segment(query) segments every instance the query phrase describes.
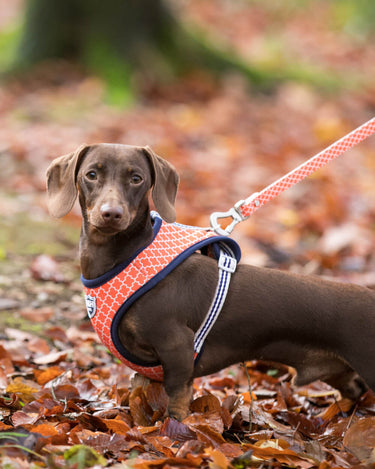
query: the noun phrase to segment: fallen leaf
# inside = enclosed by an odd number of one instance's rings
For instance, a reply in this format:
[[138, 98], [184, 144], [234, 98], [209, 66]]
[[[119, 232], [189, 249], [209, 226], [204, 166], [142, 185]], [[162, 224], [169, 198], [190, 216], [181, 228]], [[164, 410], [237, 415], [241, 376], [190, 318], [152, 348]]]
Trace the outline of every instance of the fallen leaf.
[[34, 427], [29, 430], [34, 433], [35, 432], [40, 434], [45, 437], [48, 437], [57, 435], [58, 433], [54, 424], [43, 423], [41, 424], [35, 425]]
[[0, 369], [0, 389], [4, 389], [6, 388], [8, 384], [8, 380], [7, 375], [1, 366]]
[[202, 457], [198, 455], [193, 455], [189, 454], [184, 458], [175, 457], [171, 458], [160, 458], [156, 460], [144, 459], [142, 457], [138, 458], [134, 463], [132, 467], [135, 469], [152, 469], [153, 467], [157, 468], [170, 467], [201, 467], [202, 461]]
[[38, 354], [39, 355], [47, 355], [50, 351], [50, 347], [46, 340], [38, 337], [34, 337], [33, 339], [28, 342], [27, 347], [30, 352], [33, 352]]
[[65, 360], [68, 354], [68, 353], [72, 352], [72, 349], [65, 349], [67, 350], [59, 351], [54, 351], [42, 356], [34, 358], [34, 363], [38, 365], [44, 365], [48, 364], [57, 363]]
[[329, 405], [329, 407], [319, 414], [316, 417], [326, 421], [330, 420], [336, 415], [339, 413], [346, 413], [353, 407], [353, 403], [354, 402], [349, 399], [345, 398], [333, 403]]
[[36, 370], [35, 369], [34, 374], [39, 385], [43, 385], [54, 379], [64, 373], [64, 370], [63, 370], [57, 366], [53, 366], [51, 367], [50, 367], [45, 370]]
[[136, 425], [140, 425], [147, 426], [151, 423], [153, 415], [153, 411], [150, 405], [148, 404], [144, 389], [142, 387], [138, 387], [130, 393], [129, 400], [129, 404], [130, 412], [134, 421]]
[[240, 396], [242, 396], [244, 405], [245, 404], [251, 404], [252, 401], [257, 400], [257, 396], [253, 393], [251, 393], [251, 396], [249, 391], [246, 392], [240, 393]]
[[0, 357], [1, 361], [3, 359], [11, 359], [11, 357], [8, 351], [1, 345], [0, 346]]
[[194, 413], [190, 415], [183, 420], [183, 423], [187, 425], [194, 431], [196, 427], [200, 427], [202, 425], [209, 425], [211, 429], [220, 434], [222, 434], [224, 430], [224, 424], [223, 419], [221, 413], [221, 407], [216, 411], [206, 412], [202, 414], [198, 413]]
[[343, 441], [344, 447], [353, 454], [363, 463], [367, 465], [375, 463], [375, 417], [367, 417], [359, 420], [352, 425], [350, 427], [346, 432]]
[[221, 378], [211, 378], [209, 382], [211, 388], [216, 389], [223, 389], [227, 388], [232, 389], [235, 384], [235, 380], [229, 377], [223, 377]]
[[20, 310], [19, 313], [22, 317], [30, 321], [41, 323], [46, 321], [51, 318], [54, 314], [54, 310], [50, 307], [46, 307], [42, 308], [39, 308], [35, 309], [29, 308]]
[[197, 425], [194, 425], [194, 431], [196, 434], [198, 439], [215, 448], [220, 446], [225, 443], [225, 440], [220, 432], [216, 431], [208, 424], [201, 424]]
[[307, 457], [299, 454], [289, 448], [289, 444], [280, 439], [275, 440], [265, 440], [256, 442], [254, 445], [247, 443], [243, 445], [246, 449], [252, 451], [252, 458], [256, 460], [267, 461], [273, 459], [282, 464], [297, 466], [305, 469], [310, 468], [314, 465], [314, 461]]
[[36, 382], [29, 380], [27, 380], [21, 377], [16, 377], [9, 383], [6, 389], [6, 393], [13, 393], [18, 395], [23, 402], [32, 402], [35, 398], [35, 394], [40, 390], [40, 386]]
[[30, 266], [30, 270], [32, 275], [34, 279], [38, 280], [60, 282], [64, 282], [64, 277], [60, 271], [57, 262], [51, 257], [47, 255], [43, 254], [36, 257]]
[[70, 384], [62, 384], [55, 386], [53, 389], [54, 396], [59, 400], [65, 401], [73, 399], [78, 399], [80, 396], [79, 392], [75, 386]]
[[226, 456], [217, 448], [214, 449], [209, 447], [205, 450], [205, 454], [207, 454], [213, 460], [209, 464], [210, 469], [227, 469], [229, 466], [229, 462]]
[[75, 445], [70, 448], [64, 452], [64, 458], [71, 466], [76, 464], [82, 467], [104, 466], [108, 465], [106, 459], [95, 451], [94, 449], [84, 445]]
[[4, 397], [0, 396], [0, 407], [11, 409], [15, 409], [15, 410], [19, 409], [21, 405], [19, 401], [19, 396], [16, 394], [14, 393], [10, 396], [12, 397]]
[[199, 397], [193, 400], [193, 401], [190, 405], [190, 410], [193, 412], [205, 413], [215, 411], [219, 412], [221, 408], [220, 402], [218, 398], [211, 394], [206, 394]]
[[32, 425], [36, 423], [41, 417], [39, 413], [27, 413], [23, 411], [18, 411], [12, 414], [12, 421], [13, 425], [17, 427], [25, 425]]
[[[145, 388], [145, 393], [147, 397], [147, 400], [153, 411], [156, 412], [160, 419], [165, 413], [168, 405], [169, 399], [164, 387], [161, 383], [152, 382]], [[155, 416], [153, 418], [155, 421]]]
[[126, 435], [130, 429], [130, 426], [124, 421], [120, 419], [116, 418], [114, 419], [103, 419], [103, 422], [110, 431], [114, 433], [122, 435]]
[[167, 436], [173, 440], [178, 440], [176, 441], [184, 442], [189, 440], [193, 440], [197, 439], [196, 433], [190, 429], [188, 425], [171, 418], [167, 418], [164, 422], [160, 429], [160, 435], [163, 435]]

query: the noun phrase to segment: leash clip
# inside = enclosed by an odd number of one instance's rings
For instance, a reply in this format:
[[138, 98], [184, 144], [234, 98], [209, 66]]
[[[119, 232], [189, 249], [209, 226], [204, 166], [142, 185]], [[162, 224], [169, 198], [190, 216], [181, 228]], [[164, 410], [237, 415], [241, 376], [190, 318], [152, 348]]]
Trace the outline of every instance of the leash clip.
[[[256, 199], [259, 194], [257, 191], [245, 200], [240, 200], [234, 204], [234, 206], [225, 212], [214, 212], [210, 215], [210, 219], [211, 229], [217, 233], [217, 234], [227, 236], [232, 233], [235, 226], [239, 223], [250, 217], [244, 216], [241, 211], [241, 207], [248, 204], [252, 201]], [[233, 220], [226, 228], [222, 228], [218, 220], [231, 217]]]
[[[236, 225], [240, 222], [244, 220], [241, 213], [237, 210], [235, 206], [225, 212], [214, 212], [210, 215], [210, 219], [211, 229], [220, 235], [228, 236], [233, 230]], [[230, 217], [234, 220], [224, 229], [223, 229], [218, 221], [220, 219], [228, 218]], [[238, 201], [242, 203], [244, 201]]]

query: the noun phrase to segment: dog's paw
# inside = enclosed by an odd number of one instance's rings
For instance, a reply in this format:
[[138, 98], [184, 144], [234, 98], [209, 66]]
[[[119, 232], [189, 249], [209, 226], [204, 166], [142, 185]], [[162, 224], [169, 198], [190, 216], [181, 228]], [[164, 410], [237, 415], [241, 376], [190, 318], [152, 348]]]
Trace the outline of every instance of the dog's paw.
[[185, 391], [181, 390], [174, 395], [169, 397], [168, 412], [169, 416], [179, 421], [181, 421], [186, 418], [190, 414], [189, 409], [192, 398], [192, 388], [187, 390], [185, 388]]
[[169, 407], [168, 411], [168, 415], [169, 417], [181, 422], [183, 420], [189, 415], [189, 413], [188, 409], [170, 409]]
[[362, 378], [354, 372], [350, 378], [344, 381], [336, 382], [329, 383], [339, 389], [343, 397], [345, 397], [355, 401], [359, 399], [368, 389], [368, 387]]

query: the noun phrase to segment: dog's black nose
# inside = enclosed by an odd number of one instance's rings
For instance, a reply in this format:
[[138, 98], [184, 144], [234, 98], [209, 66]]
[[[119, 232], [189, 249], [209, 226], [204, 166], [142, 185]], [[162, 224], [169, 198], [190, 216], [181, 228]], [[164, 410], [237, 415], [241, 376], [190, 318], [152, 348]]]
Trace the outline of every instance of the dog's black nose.
[[100, 209], [101, 215], [104, 221], [108, 223], [113, 222], [118, 222], [122, 219], [123, 213], [123, 209], [120, 205], [114, 206], [109, 205], [111, 204], [106, 203], [102, 205]]

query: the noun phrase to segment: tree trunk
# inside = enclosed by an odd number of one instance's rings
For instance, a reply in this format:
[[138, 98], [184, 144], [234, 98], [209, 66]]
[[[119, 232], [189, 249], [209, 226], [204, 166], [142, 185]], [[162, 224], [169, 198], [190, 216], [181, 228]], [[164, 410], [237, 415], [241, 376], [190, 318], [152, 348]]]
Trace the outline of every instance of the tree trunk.
[[[149, 78], [164, 78], [197, 67], [220, 71], [226, 68], [238, 68], [238, 63], [223, 52], [217, 50], [186, 30], [174, 15], [169, 6], [162, 0], [111, 0], [106, 2], [101, 0], [28, 0], [24, 32], [20, 47], [19, 58], [20, 64], [28, 66], [48, 59], [59, 58], [78, 61], [94, 71], [102, 70], [110, 66], [114, 68], [113, 75], [120, 71], [125, 74], [134, 69]], [[242, 66], [243, 71], [250, 72], [249, 67]], [[257, 79], [257, 72], [250, 78]]]
[[72, 59], [85, 62], [96, 53], [92, 50], [106, 48], [113, 54], [123, 58], [131, 64], [140, 64], [143, 60], [142, 55], [153, 50], [160, 51], [167, 50], [174, 41], [170, 40], [176, 35], [177, 23], [169, 10], [161, 0], [113, 0], [106, 2], [99, 0], [29, 0], [27, 6], [26, 19], [23, 37], [20, 48], [20, 56], [23, 63], [31, 64], [53, 58], [59, 58]]
[[28, 0], [24, 30], [19, 50], [18, 64], [21, 69], [49, 59], [64, 59], [82, 64], [87, 70], [101, 76], [107, 83], [111, 101], [122, 102], [132, 96], [134, 79], [149, 83], [159, 82], [193, 69], [205, 69], [218, 74], [227, 71], [239, 72], [255, 85], [262, 87], [268, 87], [278, 81], [286, 79], [300, 79], [312, 82], [316, 81], [316, 74], [304, 70], [300, 70], [294, 64], [293, 69], [270, 70], [254, 67], [246, 63], [230, 51], [220, 50], [206, 40], [203, 35], [186, 29], [175, 15], [168, 4], [163, 0]]

